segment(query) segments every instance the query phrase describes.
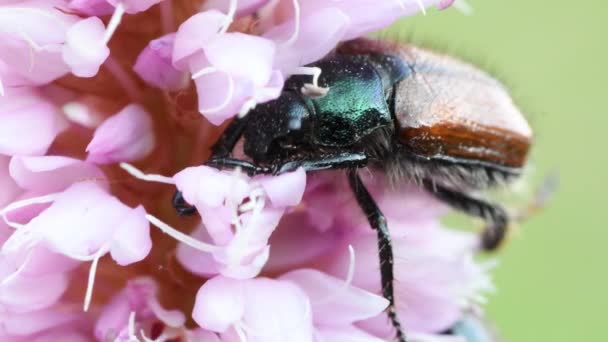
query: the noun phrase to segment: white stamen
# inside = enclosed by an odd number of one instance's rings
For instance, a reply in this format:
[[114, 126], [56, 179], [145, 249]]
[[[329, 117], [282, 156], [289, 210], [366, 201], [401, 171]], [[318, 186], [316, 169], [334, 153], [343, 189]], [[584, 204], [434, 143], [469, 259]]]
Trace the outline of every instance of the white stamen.
[[140, 334], [145, 342], [158, 342], [162, 340], [160, 339], [162, 335], [158, 337], [158, 338], [154, 340], [150, 338], [148, 338], [143, 329], [140, 329]]
[[354, 247], [351, 245], [348, 246], [349, 252], [349, 267], [347, 272], [347, 276], [345, 280], [344, 287], [347, 288], [351, 285], [354, 277], [355, 267], [355, 260], [356, 262]]
[[25, 33], [20, 31], [18, 33], [21, 37], [28, 45], [29, 49], [28, 50], [29, 63], [28, 70], [30, 72], [32, 72], [35, 65], [35, 56], [34, 52], [42, 50], [41, 49], [41, 47], [32, 39]]
[[314, 98], [318, 97], [322, 97], [326, 95], [330, 88], [320, 87], [318, 84], [319, 79], [322, 72], [321, 68], [317, 67], [307, 67], [301, 66], [293, 69], [291, 74], [308, 75], [312, 76], [312, 84], [309, 83], [304, 85], [301, 90], [304, 95], [309, 96]]
[[42, 204], [46, 203], [53, 202], [59, 193], [55, 193], [46, 195], [13, 202], [8, 205], [1, 210], [0, 214], [5, 223], [12, 228], [19, 229], [25, 226], [19, 223], [13, 222], [8, 219], [7, 214], [12, 211], [20, 208], [35, 204]]
[[128, 325], [128, 332], [129, 342], [139, 342], [139, 340], [136, 336], [135, 334], [136, 328], [136, 322], [135, 320], [136, 316], [136, 312], [135, 311], [131, 311], [129, 316]]
[[265, 195], [263, 188], [259, 187], [260, 188], [256, 188], [250, 192], [249, 197], [250, 201], [239, 206], [239, 210], [242, 212], [251, 211], [253, 211], [260, 206], [260, 201], [263, 207], [264, 202], [263, 199], [264, 193]]
[[329, 88], [319, 87], [312, 84], [304, 84], [302, 88], [300, 90], [303, 95], [307, 97], [315, 99], [317, 98], [321, 98], [327, 95]]
[[118, 3], [112, 16], [109, 22], [104, 35], [103, 40], [104, 45], [107, 45], [112, 37], [121, 21], [125, 11], [124, 5], [122, 3]]
[[474, 11], [473, 7], [465, 0], [455, 0], [452, 6], [465, 15], [472, 15]]
[[165, 233], [172, 237], [172, 238], [200, 251], [212, 253], [220, 249], [219, 247], [214, 245], [205, 243], [191, 237], [183, 233], [163, 222], [159, 219], [147, 213], [146, 217], [148, 221]]
[[248, 112], [256, 107], [257, 103], [254, 99], [249, 99], [245, 101], [238, 114], [238, 117], [241, 118], [245, 117], [248, 113]]
[[300, 6], [298, 0], [293, 0], [292, 3], [293, 3], [294, 11], [294, 31], [291, 36], [284, 44], [287, 46], [292, 45], [297, 40], [299, 36], [300, 26], [300, 16], [301, 18], [300, 10]]
[[224, 23], [221, 28], [219, 32], [221, 34], [226, 33], [228, 29], [232, 22], [233, 22], [237, 7], [237, 0], [230, 0], [229, 9]]
[[[209, 113], [213, 113], [218, 111], [222, 109], [228, 105], [232, 99], [234, 94], [235, 86], [233, 78], [229, 74], [225, 74], [229, 82], [228, 87], [229, 85], [228, 93], [223, 103], [215, 107], [210, 108], [206, 109], [199, 109], [200, 112]], [[197, 72], [193, 74], [191, 78], [194, 80], [204, 75], [209, 74], [215, 72], [220, 72], [214, 67], [206, 67]]]
[[334, 293], [332, 293], [327, 296], [320, 299], [314, 301], [315, 304], [323, 303], [334, 300], [337, 297], [351, 286], [354, 277], [355, 267], [355, 252], [353, 246], [349, 245], [348, 247], [349, 251], [349, 265], [346, 278], [343, 284], [343, 286]]
[[61, 109], [65, 116], [71, 121], [80, 125], [90, 128], [94, 129], [99, 126], [102, 120], [90, 112], [89, 107], [79, 102], [68, 102], [63, 105]]
[[202, 69], [193, 74], [192, 73], [191, 79], [194, 80], [204, 75], [216, 72], [218, 72], [217, 68], [213, 67], [206, 67]]
[[247, 342], [247, 338], [244, 330], [242, 326], [234, 324], [234, 328], [241, 342]]
[[92, 298], [93, 291], [96, 272], [99, 260], [109, 249], [109, 246], [102, 246], [96, 253], [91, 265], [89, 272], [83, 308], [83, 311], [87, 312], [89, 308]]
[[155, 182], [174, 185], [175, 183], [172, 178], [157, 174], [146, 174], [141, 171], [134, 166], [128, 163], [123, 162], [118, 165], [123, 169], [135, 178], [150, 182]]

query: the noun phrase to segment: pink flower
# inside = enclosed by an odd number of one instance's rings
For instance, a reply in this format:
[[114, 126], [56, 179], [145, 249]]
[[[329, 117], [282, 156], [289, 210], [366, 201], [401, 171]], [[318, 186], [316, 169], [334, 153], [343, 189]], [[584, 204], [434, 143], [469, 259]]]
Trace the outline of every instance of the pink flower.
[[[43, 1], [30, 0], [4, 5], [0, 8], [0, 60], [9, 65], [12, 70], [23, 78], [27, 84], [45, 84], [58, 78], [71, 71], [77, 76], [86, 77], [93, 76], [109, 54], [103, 32], [104, 26], [100, 19], [94, 17], [85, 19], [69, 13], [66, 3], [61, 0], [51, 0]], [[1, 74], [0, 79], [5, 77]]]
[[262, 278], [240, 281], [218, 276], [208, 281], [198, 292], [193, 317], [201, 327], [222, 334], [222, 340], [231, 341], [238, 337], [252, 341], [309, 341], [314, 339], [340, 335], [344, 341], [354, 338], [366, 337], [368, 341], [380, 341], [353, 326], [353, 322], [378, 315], [388, 304], [387, 300], [379, 296], [346, 285], [341, 281], [315, 270], [303, 269], [286, 274], [277, 280]]
[[209, 167], [187, 168], [175, 176], [176, 185], [182, 192], [187, 201], [196, 205], [203, 218], [202, 226], [194, 232], [195, 239], [210, 239], [221, 248], [211, 254], [203, 254], [183, 245], [178, 248], [178, 258], [184, 266], [195, 273], [207, 275], [220, 273], [234, 278], [250, 278], [256, 276], [267, 261], [269, 254], [268, 240], [288, 207], [293, 207], [299, 203], [304, 191], [306, 177], [303, 169], [276, 177], [261, 176], [250, 180], [246, 177], [238, 174], [221, 172]]
[[149, 154], [154, 147], [155, 139], [150, 115], [139, 105], [128, 105], [115, 115], [107, 119], [102, 124], [95, 132], [93, 138], [85, 150], [89, 153], [87, 160], [96, 163], [100, 164], [122, 162], [128, 162], [143, 158]]
[[165, 310], [158, 300], [158, 286], [152, 278], [138, 278], [129, 281], [124, 289], [115, 295], [102, 311], [95, 325], [95, 337], [101, 341], [113, 337], [118, 341], [128, 341], [134, 336], [146, 337], [155, 339], [159, 338], [154, 330], [160, 328], [160, 335], [170, 338], [180, 335], [180, 331], [185, 329], [185, 315], [178, 310]]
[[149, 84], [156, 87], [167, 90], [179, 90], [187, 85], [187, 78], [184, 72], [182, 72], [173, 67], [172, 60], [172, 55], [174, 47], [175, 34], [169, 34], [151, 41], [145, 49], [140, 54], [134, 66], [134, 71], [145, 81]]
[[[264, 102], [278, 97], [283, 84], [283, 76], [273, 67], [276, 46], [272, 41], [256, 36], [239, 33], [230, 33], [218, 34], [228, 17], [216, 11], [212, 10], [195, 15], [179, 27], [176, 37], [173, 59], [175, 65], [182, 70], [188, 69], [193, 75], [199, 96], [199, 110], [212, 123], [219, 124], [238, 113], [245, 113], [259, 102]], [[238, 51], [247, 51], [247, 63], [243, 63]]]
[[[16, 88], [7, 88], [5, 95], [0, 98], [0, 154], [9, 155], [39, 155], [45, 153], [57, 135], [66, 128], [66, 122], [61, 116], [58, 109], [36, 89], [24, 87]], [[29, 131], [31, 135], [26, 139], [20, 139], [20, 132]]]
[[[343, 1], [253, 0], [207, 1], [200, 7], [187, 2], [151, 0], [13, 0], [0, 5], [0, 295], [0, 341], [129, 341], [170, 340], [224, 342], [261, 341], [385, 341], [393, 334], [384, 312], [390, 302], [381, 296], [376, 239], [340, 171], [307, 174], [301, 169], [278, 176], [254, 176], [202, 166], [220, 132], [216, 126], [280, 95], [286, 78], [295, 74], [309, 75], [313, 86], [322, 70], [305, 66], [328, 55], [339, 43], [385, 27], [397, 19], [433, 5], [444, 9], [451, 1]], [[479, 308], [484, 290], [491, 289], [487, 265], [475, 262], [476, 240], [474, 235], [445, 229], [438, 222], [447, 209], [411, 183], [389, 190], [383, 175], [371, 171], [364, 180], [388, 219], [394, 241], [397, 309], [410, 337], [450, 342], [461, 341], [459, 336], [437, 334], [467, 324]], [[171, 198], [176, 188], [201, 217], [179, 217], [171, 206]]]

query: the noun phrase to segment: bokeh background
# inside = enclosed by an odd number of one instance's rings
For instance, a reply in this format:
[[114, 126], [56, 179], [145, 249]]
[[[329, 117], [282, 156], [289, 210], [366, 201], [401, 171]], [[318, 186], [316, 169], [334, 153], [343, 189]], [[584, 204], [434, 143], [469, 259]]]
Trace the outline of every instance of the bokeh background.
[[534, 128], [536, 137], [531, 164], [531, 185], [540, 183], [543, 176], [558, 170], [561, 184], [546, 209], [526, 222], [499, 255], [500, 264], [494, 273], [498, 292], [491, 297], [487, 311], [506, 342], [573, 341], [608, 341], [608, 199], [607, 175], [608, 171], [608, 48], [608, 2], [597, 0], [580, 2], [512, 0], [467, 0], [474, 11], [468, 16], [454, 9], [440, 12], [434, 10], [423, 16], [401, 20], [387, 34], [466, 59], [495, 75], [507, 85]]

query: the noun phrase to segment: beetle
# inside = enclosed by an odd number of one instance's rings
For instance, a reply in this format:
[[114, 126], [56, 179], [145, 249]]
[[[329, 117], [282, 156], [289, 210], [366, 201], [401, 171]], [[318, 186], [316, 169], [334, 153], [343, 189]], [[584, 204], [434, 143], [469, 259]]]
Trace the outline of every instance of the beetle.
[[[399, 341], [407, 340], [394, 307], [393, 286], [393, 258], [390, 235], [384, 216], [358, 175], [357, 170], [366, 166], [386, 173], [392, 182], [415, 182], [446, 204], [462, 212], [484, 219], [487, 223], [481, 235], [481, 247], [488, 251], [496, 249], [504, 238], [509, 221], [506, 211], [499, 205], [473, 195], [473, 193], [510, 182], [522, 174], [532, 139], [532, 130], [501, 83], [477, 68], [448, 56], [434, 53], [414, 46], [367, 39], [360, 39], [344, 43], [327, 57], [310, 66], [322, 69], [318, 84], [330, 90], [316, 97], [306, 91], [307, 77], [298, 74], [288, 79], [279, 98], [259, 105], [244, 117], [233, 120], [213, 147], [211, 157], [206, 165], [221, 168], [241, 168], [249, 174], [280, 174], [302, 167], [308, 172], [332, 169], [346, 170], [350, 186], [360, 207], [377, 234], [383, 296], [390, 302], [387, 312]], [[192, 214], [196, 209], [185, 202], [179, 191], [173, 196], [173, 204], [179, 214]], [[242, 142], [244, 158], [235, 158], [233, 152], [238, 142]]]

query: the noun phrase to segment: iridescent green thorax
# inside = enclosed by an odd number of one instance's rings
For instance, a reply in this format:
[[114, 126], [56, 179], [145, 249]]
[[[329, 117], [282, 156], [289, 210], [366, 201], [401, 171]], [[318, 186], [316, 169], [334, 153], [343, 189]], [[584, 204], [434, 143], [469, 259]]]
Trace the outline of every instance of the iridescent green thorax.
[[322, 73], [319, 82], [320, 86], [329, 88], [327, 95], [320, 98], [305, 98], [304, 100], [311, 113], [313, 120], [312, 136], [314, 143], [326, 146], [348, 146], [353, 144], [376, 129], [392, 124], [391, 112], [387, 104], [383, 81], [380, 75], [366, 58], [353, 58], [353, 56], [331, 58], [317, 63], [313, 65], [322, 69]]

